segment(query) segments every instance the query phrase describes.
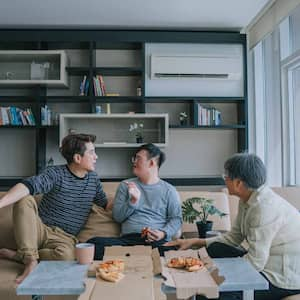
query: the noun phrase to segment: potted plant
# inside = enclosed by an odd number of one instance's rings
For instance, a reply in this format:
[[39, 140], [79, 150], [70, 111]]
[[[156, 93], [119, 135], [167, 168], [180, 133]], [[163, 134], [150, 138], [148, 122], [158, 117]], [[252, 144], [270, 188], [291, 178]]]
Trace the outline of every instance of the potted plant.
[[136, 139], [136, 143], [143, 143], [143, 134], [144, 124], [142, 123], [138, 123], [134, 122], [136, 123], [130, 124], [129, 128], [129, 132], [135, 133], [134, 134]]
[[192, 223], [196, 222], [200, 239], [201, 238], [206, 238], [206, 231], [211, 231], [213, 222], [208, 220], [209, 215], [217, 215], [221, 217], [228, 215], [222, 212], [213, 205], [214, 200], [202, 197], [194, 197], [186, 199], [183, 203], [182, 206], [182, 213], [184, 222]]
[[186, 112], [180, 112], [179, 117], [181, 127], [182, 126], [186, 126], [187, 124], [187, 120], [188, 116]]

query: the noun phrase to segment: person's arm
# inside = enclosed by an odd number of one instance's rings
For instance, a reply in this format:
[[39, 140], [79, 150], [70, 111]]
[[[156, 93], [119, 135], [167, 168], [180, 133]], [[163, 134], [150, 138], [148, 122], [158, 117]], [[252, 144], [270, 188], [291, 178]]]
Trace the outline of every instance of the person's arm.
[[[130, 186], [129, 187], [129, 183], [121, 182], [119, 186], [114, 200], [113, 211], [113, 217], [116, 222], [121, 223], [125, 221], [128, 217], [134, 213], [139, 204], [139, 197], [137, 198], [137, 193], [136, 188], [139, 192], [140, 197], [140, 192], [134, 183], [130, 182]], [[135, 196], [131, 196], [133, 192]]]
[[205, 239], [197, 238], [191, 238], [189, 239], [179, 239], [165, 243], [164, 246], [176, 246], [180, 249], [178, 250], [184, 250], [189, 249], [193, 247], [201, 248], [206, 246], [206, 241]]
[[18, 183], [9, 190], [0, 200], [0, 208], [2, 208], [14, 203], [18, 201], [29, 194], [29, 189], [24, 184], [20, 183]]
[[257, 205], [253, 210], [249, 219], [247, 226], [247, 239], [249, 246], [248, 253], [244, 256], [259, 272], [263, 270], [268, 259], [270, 254], [270, 249], [273, 240], [278, 231], [283, 223], [282, 219], [276, 211], [276, 207], [272, 208], [266, 205]]
[[245, 237], [244, 236], [241, 231], [241, 225], [242, 227], [241, 221], [242, 223], [241, 218], [243, 211], [244, 207], [243, 209], [241, 202], [239, 204], [238, 213], [233, 226], [230, 231], [220, 236], [209, 238], [206, 239], [206, 245], [208, 246], [214, 242], [218, 242], [226, 244], [235, 247], [240, 245], [243, 241]]
[[96, 204], [97, 205], [104, 208], [110, 208], [110, 203], [108, 206], [108, 201], [105, 193], [103, 189], [102, 184], [100, 180], [101, 179], [97, 177], [96, 190], [96, 195], [94, 201]]
[[169, 198], [167, 202], [168, 203], [167, 212], [167, 219], [164, 227], [159, 229], [164, 232], [165, 232], [165, 237], [168, 241], [169, 240], [178, 232], [182, 225], [182, 213], [180, 201], [178, 193], [175, 188], [174, 189], [170, 189], [168, 193], [168, 198]]

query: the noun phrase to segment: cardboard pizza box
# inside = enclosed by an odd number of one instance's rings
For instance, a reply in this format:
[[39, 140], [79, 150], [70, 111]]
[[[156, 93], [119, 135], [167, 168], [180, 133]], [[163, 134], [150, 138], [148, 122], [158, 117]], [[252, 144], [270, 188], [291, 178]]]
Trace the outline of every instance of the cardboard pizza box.
[[[198, 294], [199, 295], [204, 295], [209, 299], [214, 298], [218, 298], [219, 294], [219, 285], [226, 279], [222, 276], [219, 276], [219, 271], [214, 264], [212, 259], [208, 255], [205, 249], [206, 248], [202, 248], [198, 250], [185, 250], [171, 251], [165, 252], [165, 257], [161, 257], [162, 276], [165, 278], [164, 285], [171, 287], [176, 288], [176, 295], [177, 299], [186, 299]], [[179, 256], [188, 257], [194, 257], [199, 258], [203, 261], [205, 266], [201, 270], [194, 272], [189, 272], [182, 269], [168, 268], [167, 263], [170, 259], [176, 257], [181, 257]]]
[[[110, 247], [106, 247], [103, 261], [114, 259], [123, 259], [125, 262], [124, 278], [116, 283], [109, 282], [105, 281], [100, 278], [97, 278], [94, 288], [90, 296], [89, 300], [96, 300], [100, 299], [113, 300], [117, 299], [128, 300], [148, 300], [165, 299], [163, 294], [155, 289], [154, 286], [158, 287], [158, 284], [154, 284], [155, 280], [153, 274], [153, 270], [152, 248], [148, 246], [133, 246], [129, 247], [121, 246], [114, 246]], [[90, 267], [88, 273], [89, 276], [95, 276], [95, 271], [96, 267], [101, 262], [95, 261]]]

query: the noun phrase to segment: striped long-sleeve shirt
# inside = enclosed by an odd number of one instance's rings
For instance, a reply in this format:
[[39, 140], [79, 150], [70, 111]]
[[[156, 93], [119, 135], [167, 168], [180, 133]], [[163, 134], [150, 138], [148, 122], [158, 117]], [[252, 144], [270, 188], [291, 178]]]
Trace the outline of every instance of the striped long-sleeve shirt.
[[84, 178], [79, 178], [70, 171], [66, 165], [61, 165], [59, 166], [49, 167], [42, 173], [36, 176], [23, 180], [23, 184], [27, 186], [31, 195], [40, 194], [40, 193], [44, 194], [39, 207], [39, 215], [45, 225], [56, 226], [73, 235], [77, 235], [87, 220], [93, 202], [100, 206], [105, 207], [107, 203], [107, 199], [102, 187], [101, 181], [95, 172], [88, 172]]

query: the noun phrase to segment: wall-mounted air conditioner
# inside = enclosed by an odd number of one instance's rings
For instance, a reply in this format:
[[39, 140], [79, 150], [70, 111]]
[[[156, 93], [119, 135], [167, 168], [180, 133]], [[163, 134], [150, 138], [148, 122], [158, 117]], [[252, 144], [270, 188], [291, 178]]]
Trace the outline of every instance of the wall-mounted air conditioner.
[[150, 79], [159, 79], [164, 78], [168, 79], [177, 78], [181, 78], [215, 80], [238, 80], [241, 78], [242, 70], [242, 59], [239, 55], [234, 56], [208, 55], [172, 55], [168, 56], [164, 55], [151, 55], [150, 64]]

